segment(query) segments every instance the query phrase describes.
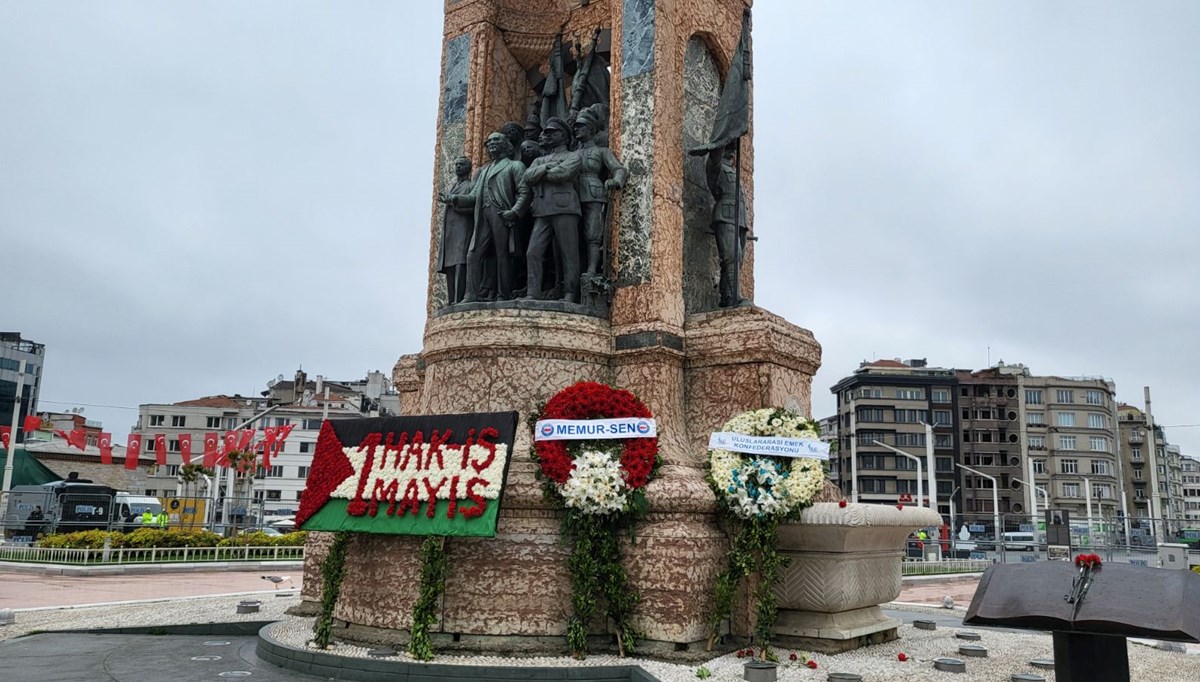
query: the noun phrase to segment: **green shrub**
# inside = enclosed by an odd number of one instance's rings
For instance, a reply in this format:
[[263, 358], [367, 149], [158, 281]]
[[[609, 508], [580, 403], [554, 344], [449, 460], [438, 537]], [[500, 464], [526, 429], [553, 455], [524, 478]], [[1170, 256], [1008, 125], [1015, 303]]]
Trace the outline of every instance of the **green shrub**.
[[286, 547], [301, 546], [305, 544], [307, 531], [295, 531], [290, 533], [277, 536], [270, 536], [262, 532], [246, 532], [233, 537], [222, 539], [218, 545], [224, 547], [235, 546], [255, 546], [268, 547], [281, 546]]
[[39, 540], [36, 546], [51, 548], [74, 549], [103, 549], [107, 537], [110, 541], [110, 547], [122, 547], [123, 533], [98, 530], [90, 530], [48, 535]]

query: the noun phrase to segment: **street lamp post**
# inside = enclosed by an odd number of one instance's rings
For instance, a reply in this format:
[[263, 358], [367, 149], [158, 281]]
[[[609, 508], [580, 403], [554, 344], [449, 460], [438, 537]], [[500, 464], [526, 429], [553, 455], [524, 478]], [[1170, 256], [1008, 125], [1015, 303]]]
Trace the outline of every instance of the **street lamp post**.
[[850, 439], [851, 461], [851, 502], [858, 503], [857, 452], [856, 415], [856, 409], [855, 402], [852, 398], [849, 403], [850, 405]]
[[1041, 494], [1045, 500], [1045, 509], [1049, 511], [1049, 496], [1047, 491], [1043, 488], [1039, 487], [1032, 483], [1017, 478], [1013, 478], [1018, 482], [1031, 487], [1034, 493], [1031, 497], [1032, 500], [1031, 515], [1032, 522], [1036, 530], [1037, 518], [1037, 494]]
[[922, 466], [921, 459], [916, 456], [877, 440], [872, 442], [878, 446], [889, 450], [899, 455], [901, 455], [916, 462], [917, 470], [917, 485], [918, 489], [917, 494], [918, 495], [917, 506], [919, 507], [923, 506], [922, 501], [924, 496], [923, 491]]
[[1001, 533], [999, 517], [998, 492], [997, 478], [961, 464], [956, 464], [961, 468], [988, 479], [992, 482], [993, 510], [993, 516], [995, 539], [998, 547], [1001, 542]]

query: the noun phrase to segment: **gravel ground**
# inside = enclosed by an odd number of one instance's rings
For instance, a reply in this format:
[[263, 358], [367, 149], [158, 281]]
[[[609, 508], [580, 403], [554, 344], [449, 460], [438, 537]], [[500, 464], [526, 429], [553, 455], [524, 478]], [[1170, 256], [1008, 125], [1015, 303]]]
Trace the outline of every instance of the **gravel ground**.
[[[779, 681], [824, 682], [829, 672], [852, 672], [871, 682], [958, 680], [1007, 680], [1016, 672], [1035, 673], [1053, 681], [1053, 671], [1038, 670], [1027, 664], [1034, 658], [1052, 658], [1051, 637], [1039, 634], [1018, 634], [977, 629], [989, 654], [987, 658], [965, 658], [957, 654], [958, 646], [966, 642], [954, 638], [955, 629], [943, 627], [933, 631], [918, 630], [908, 625], [900, 627], [900, 640], [837, 656], [812, 655], [818, 666], [815, 670], [787, 661], [789, 650], [778, 651], [785, 660], [779, 670]], [[287, 616], [283, 612], [300, 600], [294, 595], [277, 597], [271, 591], [253, 596], [263, 602], [259, 613], [236, 615], [236, 603], [250, 596], [238, 595], [83, 608], [18, 611], [15, 624], [0, 627], [0, 640], [40, 631], [266, 620], [278, 619], [271, 634], [286, 644], [303, 648], [311, 638], [313, 619]], [[517, 667], [542, 666], [593, 666], [637, 664], [664, 681], [679, 682], [696, 680], [697, 667], [639, 659], [622, 659], [606, 655], [591, 656], [583, 662], [563, 657], [534, 657], [516, 658], [439, 656], [434, 663], [505, 665]], [[1150, 682], [1200, 679], [1200, 656], [1164, 651], [1131, 643], [1129, 647], [1132, 680]], [[714, 682], [741, 680], [744, 660], [731, 653], [705, 663]], [[948, 656], [966, 660], [968, 675], [934, 671], [932, 660]], [[365, 657], [368, 648], [338, 642], [329, 652], [347, 656]], [[947, 612], [943, 610], [903, 607], [914, 612]], [[897, 659], [901, 651], [910, 658], [904, 663]], [[403, 652], [395, 659], [410, 660]]]

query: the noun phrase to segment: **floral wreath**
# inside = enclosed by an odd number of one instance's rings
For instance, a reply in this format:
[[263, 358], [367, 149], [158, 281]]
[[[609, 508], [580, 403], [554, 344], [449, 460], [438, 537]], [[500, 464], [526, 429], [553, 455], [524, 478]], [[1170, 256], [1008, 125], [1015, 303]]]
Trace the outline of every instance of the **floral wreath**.
[[[550, 489], [567, 507], [583, 514], [606, 514], [626, 512], [637, 506], [644, 500], [644, 489], [658, 464], [657, 438], [631, 438], [622, 440], [555, 440], [535, 441], [534, 458], [540, 466], [541, 472], [552, 485]], [[651, 418], [650, 410], [632, 393], [594, 382], [579, 382], [559, 392], [546, 403], [537, 419], [557, 419], [580, 420], [628, 417]]]
[[[756, 602], [755, 639], [769, 656], [771, 634], [777, 611], [773, 588], [786, 561], [777, 551], [778, 527], [782, 521], [797, 518], [802, 510], [812, 504], [825, 487], [826, 469], [819, 460], [803, 457], [784, 457], [745, 454], [712, 447], [709, 451], [707, 480], [716, 495], [719, 512], [733, 521], [733, 534], [727, 568], [718, 576], [714, 589], [714, 608], [710, 623], [709, 651], [719, 636], [722, 621], [730, 616], [740, 580], [755, 571], [761, 575], [754, 592]], [[819, 425], [812, 420], [784, 409], [765, 408], [739, 414], [724, 424], [721, 431], [760, 437], [780, 437], [819, 440]]]
[[[568, 566], [572, 580], [572, 613], [567, 626], [567, 641], [574, 655], [581, 658], [587, 653], [588, 629], [599, 600], [603, 596], [607, 616], [614, 623], [619, 654], [633, 649], [638, 635], [630, 620], [640, 598], [629, 583], [622, 561], [618, 537], [635, 521], [645, 516], [648, 506], [644, 491], [660, 463], [656, 437], [605, 440], [535, 440], [531, 458], [538, 463], [546, 494], [564, 506], [563, 532], [573, 544]], [[650, 419], [651, 412], [633, 393], [594, 382], [579, 382], [555, 394], [530, 421], [555, 419], [580, 420], [632, 417]]]

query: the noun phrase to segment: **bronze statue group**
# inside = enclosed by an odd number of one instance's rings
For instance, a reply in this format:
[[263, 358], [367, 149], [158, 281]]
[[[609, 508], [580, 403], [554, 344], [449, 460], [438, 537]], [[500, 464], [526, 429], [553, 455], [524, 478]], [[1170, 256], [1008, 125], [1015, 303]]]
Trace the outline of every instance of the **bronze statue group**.
[[[437, 269], [446, 277], [447, 305], [516, 300], [559, 300], [575, 304], [609, 289], [607, 249], [610, 195], [623, 189], [629, 174], [608, 146], [609, 78], [607, 63], [598, 50], [602, 31], [597, 30], [587, 54], [571, 60], [560, 36], [556, 39], [545, 81], [532, 85], [537, 93], [525, 126], [509, 121], [484, 140], [488, 161], [472, 175], [472, 161], [462, 156], [454, 162], [455, 182], [437, 198], [445, 207]], [[718, 241], [721, 307], [740, 305], [737, 282], [748, 227], [734, 164], [733, 143], [709, 152], [708, 183], [714, 199], [711, 228]], [[569, 106], [565, 84], [570, 66], [574, 69]]]

